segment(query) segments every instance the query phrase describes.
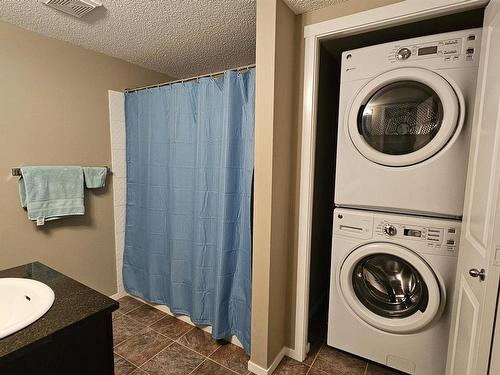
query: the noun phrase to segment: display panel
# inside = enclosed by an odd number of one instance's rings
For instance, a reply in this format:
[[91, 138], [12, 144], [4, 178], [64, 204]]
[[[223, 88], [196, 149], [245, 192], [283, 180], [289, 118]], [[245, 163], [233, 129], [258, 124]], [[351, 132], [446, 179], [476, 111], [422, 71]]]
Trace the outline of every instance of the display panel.
[[432, 54], [436, 54], [438, 49], [438, 47], [436, 46], [428, 46], [430, 47], [426, 47], [420, 48], [418, 50], [418, 56], [420, 56]]
[[404, 229], [404, 235], [406, 236], [417, 237], [421, 237], [422, 233], [420, 230], [412, 229]]

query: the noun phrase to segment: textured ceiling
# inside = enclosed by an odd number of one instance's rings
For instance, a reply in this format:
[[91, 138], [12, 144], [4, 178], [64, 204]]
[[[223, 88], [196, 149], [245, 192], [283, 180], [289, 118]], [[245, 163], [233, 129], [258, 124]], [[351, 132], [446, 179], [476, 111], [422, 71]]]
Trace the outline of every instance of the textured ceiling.
[[333, 5], [344, 2], [348, 1], [350, 0], [283, 0], [297, 15], [302, 13], [311, 11], [326, 7], [327, 6]]
[[[143, 66], [176, 77], [185, 77], [253, 63], [255, 59], [255, 0], [101, 0], [104, 6], [95, 10], [83, 18], [78, 19], [48, 7], [35, 0], [0, 0], [0, 19], [38, 33], [75, 44]], [[296, 14], [301, 13], [337, 3], [344, 0], [284, 0]]]

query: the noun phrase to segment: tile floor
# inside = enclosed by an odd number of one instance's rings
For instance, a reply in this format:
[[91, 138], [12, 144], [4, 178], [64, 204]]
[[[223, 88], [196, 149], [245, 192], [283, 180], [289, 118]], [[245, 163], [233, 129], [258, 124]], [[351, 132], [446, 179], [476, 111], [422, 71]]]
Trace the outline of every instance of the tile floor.
[[[186, 375], [218, 375], [251, 374], [247, 369], [248, 355], [240, 348], [224, 341], [216, 341], [207, 333], [130, 297], [123, 297], [120, 301], [120, 309], [114, 313], [113, 318], [115, 361], [115, 375], [131, 374]], [[311, 352], [306, 360], [302, 363], [286, 357], [279, 365], [274, 374], [281, 375], [395, 375], [399, 373], [337, 350], [330, 348], [323, 344], [324, 336], [312, 342]]]
[[119, 300], [120, 308], [113, 314], [113, 323], [115, 362], [115, 375], [129, 374], [196, 375], [216, 375], [251, 374], [247, 369], [248, 355], [240, 348], [224, 341], [216, 341], [207, 333], [184, 322], [130, 297], [124, 297]]

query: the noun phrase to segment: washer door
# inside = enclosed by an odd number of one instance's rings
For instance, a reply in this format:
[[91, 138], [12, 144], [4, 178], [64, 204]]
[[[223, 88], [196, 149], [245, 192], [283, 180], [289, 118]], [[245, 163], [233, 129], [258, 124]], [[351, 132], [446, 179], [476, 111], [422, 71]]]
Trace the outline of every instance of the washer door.
[[376, 163], [388, 166], [406, 166], [415, 164], [430, 158], [441, 150], [453, 136], [456, 130], [460, 130], [463, 122], [464, 101], [461, 92], [457, 94], [451, 85], [441, 76], [431, 71], [420, 68], [402, 68], [387, 72], [373, 79], [360, 90], [351, 105], [347, 123], [349, 135], [356, 149], [366, 158]]
[[347, 304], [354, 312], [360, 318], [370, 325], [384, 331], [394, 333], [411, 333], [422, 329], [433, 321], [442, 311], [441, 307], [445, 299], [435, 275], [431, 269], [420, 257], [410, 250], [402, 246], [390, 243], [371, 243], [358, 248], [348, 255], [341, 266], [338, 274], [340, 290]]

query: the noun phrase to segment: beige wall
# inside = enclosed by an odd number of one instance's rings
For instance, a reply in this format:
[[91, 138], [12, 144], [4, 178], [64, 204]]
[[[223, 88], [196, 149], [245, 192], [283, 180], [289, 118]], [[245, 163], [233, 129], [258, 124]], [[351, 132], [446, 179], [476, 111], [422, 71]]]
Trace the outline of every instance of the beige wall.
[[295, 16], [281, 0], [257, 0], [257, 42], [256, 61], [257, 65], [256, 90], [256, 119], [255, 182], [253, 265], [252, 348], [251, 361], [264, 368], [268, 367], [283, 347], [286, 336], [286, 321], [288, 313], [286, 309], [287, 273], [290, 244], [289, 230], [291, 214], [290, 210], [291, 192], [290, 182], [293, 178], [293, 140], [295, 123], [291, 109], [294, 101], [295, 73], [294, 55], [295, 35]]
[[257, 67], [256, 132], [255, 193], [253, 285], [252, 346], [252, 362], [267, 369], [283, 346], [294, 348], [295, 322], [295, 307], [297, 252], [299, 177], [302, 106], [303, 56], [304, 51], [303, 26], [397, 2], [401, 0], [374, 0], [346, 1], [333, 6], [296, 16], [279, 0], [257, 0]]
[[276, 47], [275, 70], [275, 103], [273, 149], [273, 188], [271, 252], [271, 300], [275, 302], [271, 305], [270, 318], [270, 345], [271, 353], [279, 353], [286, 341], [288, 313], [289, 309], [286, 302], [288, 286], [287, 277], [292, 239], [289, 230], [293, 223], [293, 205], [289, 205], [292, 200], [293, 185], [288, 182], [295, 180], [293, 162], [295, 151], [295, 131], [297, 122], [294, 114], [290, 109], [294, 107], [294, 89], [297, 83], [296, 78], [295, 45], [296, 41], [295, 28], [295, 15], [282, 1], [278, 0], [277, 5]]
[[10, 176], [10, 168], [25, 165], [62, 164], [89, 165], [111, 165], [110, 139], [108, 105], [108, 89], [119, 90], [140, 85], [166, 81], [170, 77], [110, 57], [24, 30], [7, 23], [0, 22], [0, 177], [1, 214], [0, 219], [0, 269], [38, 260], [106, 294], [116, 293], [112, 179], [108, 177], [106, 189], [86, 192], [85, 202], [87, 211], [85, 216], [68, 218], [48, 223], [42, 227], [37, 227], [27, 219], [25, 211], [20, 207], [18, 195], [17, 178]]
[[262, 367], [267, 368], [268, 346], [268, 332], [270, 269], [270, 239], [271, 231], [272, 171], [273, 129], [272, 124], [274, 105], [272, 98], [274, 94], [275, 23], [275, 5], [270, 1], [258, 0], [256, 10], [257, 14], [256, 37], [257, 48], [256, 53], [256, 92], [255, 115], [255, 135], [254, 206], [253, 228], [252, 287], [251, 351], [251, 361]]
[[291, 246], [289, 259], [290, 265], [288, 268], [287, 282], [288, 286], [287, 295], [287, 309], [289, 312], [287, 319], [287, 331], [286, 345], [291, 348], [295, 348], [295, 329], [296, 281], [298, 229], [298, 208], [300, 181], [300, 160], [302, 116], [304, 52], [304, 43], [303, 30], [305, 26], [360, 12], [379, 7], [399, 2], [404, 0], [360, 0], [356, 1], [347, 1], [314, 11], [305, 13], [297, 16], [295, 24], [296, 28], [297, 41], [295, 51], [295, 62], [297, 66], [296, 75], [297, 83], [295, 87], [295, 101], [293, 109], [295, 118], [297, 121], [296, 132], [293, 138], [295, 141], [294, 145], [295, 149], [293, 164], [294, 171], [292, 185], [292, 202], [291, 210], [293, 217], [289, 231], [291, 238]]

